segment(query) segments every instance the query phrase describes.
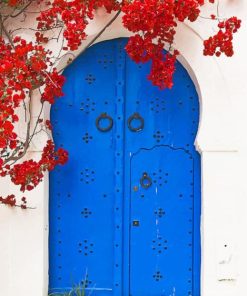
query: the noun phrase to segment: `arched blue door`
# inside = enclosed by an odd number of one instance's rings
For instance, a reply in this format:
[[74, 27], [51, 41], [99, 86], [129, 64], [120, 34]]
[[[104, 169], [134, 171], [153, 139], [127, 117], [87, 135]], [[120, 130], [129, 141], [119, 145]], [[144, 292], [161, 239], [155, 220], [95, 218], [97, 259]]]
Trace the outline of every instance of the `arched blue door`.
[[69, 152], [69, 162], [63, 167], [58, 167], [50, 176], [50, 291], [67, 291], [75, 284], [82, 283], [86, 288], [88, 295], [155, 296], [199, 296], [200, 258], [200, 158], [194, 147], [194, 141], [198, 126], [199, 110], [197, 93], [191, 79], [181, 64], [177, 62], [177, 69], [174, 80], [174, 87], [170, 90], [160, 91], [146, 79], [151, 65], [137, 65], [129, 59], [124, 50], [126, 39], [117, 39], [96, 44], [74, 62], [64, 73], [67, 79], [64, 89], [64, 98], [58, 99], [52, 110], [51, 117], [54, 128], [54, 138], [56, 145], [65, 147]]

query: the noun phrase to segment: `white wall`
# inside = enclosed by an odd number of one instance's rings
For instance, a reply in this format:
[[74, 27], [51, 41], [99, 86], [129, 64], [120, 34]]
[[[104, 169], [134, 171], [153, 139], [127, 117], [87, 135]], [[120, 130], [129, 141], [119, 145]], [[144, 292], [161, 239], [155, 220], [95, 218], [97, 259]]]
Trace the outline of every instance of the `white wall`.
[[[242, 29], [236, 36], [235, 46], [236, 52], [233, 58], [217, 58], [202, 57], [202, 40], [212, 33], [211, 22], [202, 18], [197, 24], [180, 25], [176, 44], [182, 55], [180, 59], [191, 75], [197, 87], [201, 102], [201, 120], [196, 145], [202, 156], [202, 278], [202, 296], [247, 296], [246, 276], [247, 256], [247, 184], [246, 180], [247, 154], [247, 50], [247, 4], [245, 0], [226, 0], [221, 2], [220, 11], [223, 16], [237, 15], [241, 17], [243, 21]], [[4, 206], [0, 206], [0, 295], [9, 296], [46, 296], [48, 283], [48, 246], [47, 242], [48, 234], [48, 177], [44, 182], [30, 194], [29, 205], [35, 208], [31, 210], [11, 209]], [[117, 20], [104, 34], [98, 41], [113, 38], [128, 36], [128, 32], [122, 28], [121, 21]], [[101, 10], [88, 29], [89, 41], [110, 18]], [[1, 194], [14, 193], [21, 196], [17, 189], [7, 180], [0, 180]], [[34, 143], [32, 155], [38, 157], [42, 140]], [[210, 8], [206, 8], [202, 15], [210, 14]], [[53, 51], [58, 47], [54, 43]], [[38, 106], [34, 106], [34, 115]]]

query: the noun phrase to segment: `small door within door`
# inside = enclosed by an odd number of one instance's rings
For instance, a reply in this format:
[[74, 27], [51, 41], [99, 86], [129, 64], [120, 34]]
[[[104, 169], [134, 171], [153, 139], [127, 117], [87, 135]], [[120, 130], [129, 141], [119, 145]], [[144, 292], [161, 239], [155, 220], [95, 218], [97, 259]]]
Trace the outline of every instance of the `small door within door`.
[[151, 296], [186, 296], [199, 296], [200, 258], [200, 171], [199, 156], [193, 147], [198, 124], [199, 111], [197, 95], [194, 86], [185, 69], [178, 63], [172, 90], [160, 91], [146, 79], [150, 69], [150, 64], [138, 65], [129, 59], [124, 50], [127, 39], [118, 39], [100, 43], [93, 46], [64, 72], [67, 79], [64, 89], [65, 97], [58, 99], [52, 110], [51, 117], [54, 128], [54, 138], [56, 145], [65, 147], [69, 152], [69, 162], [63, 167], [56, 168], [50, 177], [50, 291], [69, 291], [73, 285], [80, 285], [86, 289], [86, 295]]
[[176, 289], [182, 295], [192, 295], [192, 273], [193, 225], [193, 159], [190, 153], [182, 149], [175, 149], [168, 146], [159, 145], [149, 149], [142, 149], [133, 155], [131, 162], [131, 222], [132, 220], [130, 239], [130, 295], [147, 295], [147, 289], [150, 290], [150, 295], [175, 295]]

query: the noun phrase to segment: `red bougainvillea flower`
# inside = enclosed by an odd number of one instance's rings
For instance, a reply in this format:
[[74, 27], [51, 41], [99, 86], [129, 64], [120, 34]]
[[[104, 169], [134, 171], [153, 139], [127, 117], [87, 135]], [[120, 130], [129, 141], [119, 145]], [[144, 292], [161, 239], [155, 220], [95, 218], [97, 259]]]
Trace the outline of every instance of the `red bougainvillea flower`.
[[9, 145], [11, 149], [15, 148], [16, 146], [16, 140], [17, 136], [16, 133], [13, 132], [14, 127], [12, 123], [11, 122], [6, 120], [7, 121], [0, 121], [0, 149], [5, 148]]
[[241, 20], [240, 20], [235, 17], [233, 17], [219, 23], [218, 26], [219, 30], [215, 35], [204, 41], [204, 55], [208, 55], [211, 56], [216, 55], [218, 58], [223, 52], [226, 56], [230, 57], [234, 54], [233, 45], [233, 34], [237, 32], [241, 25]]
[[172, 48], [177, 22], [182, 22], [187, 19], [192, 22], [198, 18], [200, 11], [200, 7], [204, 4], [204, 0], [176, 0], [178, 1], [168, 0], [161, 1], [153, 0], [134, 0], [134, 1], [125, 1], [122, 10], [124, 12], [123, 23], [126, 28], [136, 34], [129, 39], [126, 49], [130, 57], [136, 62], [146, 62], [151, 60], [152, 63], [151, 72], [148, 78], [155, 85], [162, 89], [167, 88], [171, 88], [173, 84], [172, 81], [175, 68], [175, 62], [178, 52], [171, 52], [165, 56], [162, 49], [168, 44], [170, 48]]
[[4, 204], [11, 206], [15, 206], [16, 204], [16, 199], [14, 195], [12, 194], [13, 195], [9, 195], [5, 198], [4, 198], [0, 196], [0, 201], [3, 205]]
[[157, 86], [161, 89], [168, 88], [172, 88], [173, 84], [173, 75], [175, 71], [175, 67], [176, 57], [178, 54], [177, 50], [176, 52], [175, 50], [174, 54], [167, 53], [164, 60], [156, 59], [153, 60], [150, 74], [148, 77], [153, 83], [153, 84]]
[[[105, 7], [108, 12], [119, 9], [120, 5], [118, 1], [108, 0], [94, 0], [88, 1], [74, 0], [70, 1], [64, 0], [55, 0], [51, 3], [49, 8], [41, 12], [41, 14], [37, 17], [38, 25], [38, 30], [48, 30], [54, 28], [56, 28], [58, 19], [61, 19], [64, 25], [64, 30], [63, 34], [67, 42], [67, 47], [71, 50], [76, 50], [80, 46], [82, 42], [87, 36], [85, 32], [86, 27], [88, 24], [88, 19], [92, 19], [94, 15], [93, 10], [100, 7]], [[36, 37], [39, 42], [44, 40], [42, 36], [37, 34]]]
[[59, 148], [56, 152], [54, 143], [50, 140], [48, 140], [46, 145], [43, 150], [42, 156], [40, 161], [29, 160], [22, 162], [24, 163], [14, 165], [12, 169], [9, 172], [12, 182], [16, 185], [21, 185], [20, 189], [24, 192], [26, 190], [30, 191], [38, 185], [43, 179], [45, 171], [52, 171], [57, 164], [63, 165], [67, 162], [68, 158], [68, 152], [61, 148]]

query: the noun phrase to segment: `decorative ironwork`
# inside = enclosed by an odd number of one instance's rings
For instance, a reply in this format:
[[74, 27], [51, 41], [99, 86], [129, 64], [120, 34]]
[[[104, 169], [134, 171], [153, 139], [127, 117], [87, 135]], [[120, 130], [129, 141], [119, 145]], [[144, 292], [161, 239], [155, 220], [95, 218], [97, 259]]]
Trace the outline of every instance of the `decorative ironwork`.
[[88, 76], [84, 79], [86, 80], [88, 84], [90, 84], [94, 83], [96, 79], [92, 74], [88, 74]]
[[113, 60], [112, 59], [107, 56], [109, 55], [104, 54], [101, 60], [100, 58], [98, 61], [99, 64], [103, 65], [103, 68], [106, 69], [108, 68], [108, 64], [113, 64]]
[[156, 113], [159, 113], [166, 110], [165, 103], [165, 99], [163, 98], [164, 99], [158, 98], [154, 99], [156, 100], [152, 100], [150, 104], [151, 104], [150, 109], [152, 111]]
[[84, 208], [82, 212], [81, 210], [81, 214], [82, 214], [84, 218], [88, 218], [91, 214], [92, 216], [92, 211], [90, 209], [86, 208]]
[[162, 169], [158, 169], [158, 170], [152, 173], [153, 179], [153, 183], [160, 186], [161, 187], [165, 184], [169, 183], [168, 182], [168, 175], [170, 175], [166, 172], [162, 172], [164, 171]]
[[162, 218], [165, 214], [165, 213], [164, 209], [160, 208], [158, 208], [158, 209], [154, 211], [154, 213], [157, 217]]
[[153, 276], [154, 280], [158, 282], [159, 281], [163, 279], [163, 276], [160, 271], [157, 271]]
[[141, 183], [142, 188], [148, 189], [152, 184], [152, 180], [149, 175], [145, 172], [144, 172], [140, 180], [140, 185]]
[[[143, 130], [144, 126], [144, 121], [143, 117], [141, 117], [139, 113], [135, 113], [129, 117], [128, 121], [128, 125], [129, 129], [133, 132], [139, 132]], [[138, 124], [135, 128], [133, 122], [136, 121], [138, 122]]]
[[152, 242], [152, 250], [154, 250], [157, 254], [161, 254], [168, 249], [167, 243], [168, 243], [167, 239], [164, 239], [160, 236], [158, 236], [156, 240], [155, 238]]
[[86, 100], [81, 102], [81, 105], [80, 110], [86, 114], [88, 115], [91, 112], [95, 111], [96, 105], [95, 101], [91, 100], [90, 98], [86, 98]]
[[[110, 116], [106, 113], [102, 113], [101, 115], [97, 117], [96, 122], [96, 126], [99, 131], [103, 132], [107, 132], [111, 130], [113, 126], [113, 120], [111, 116]], [[103, 121], [104, 121], [106, 120], [108, 121], [108, 125], [105, 127], [101, 126]]]
[[86, 183], [84, 184], [89, 184], [95, 181], [95, 173], [94, 171], [87, 168], [85, 168], [82, 172], [81, 170], [81, 174], [80, 172], [81, 176], [80, 181]]
[[83, 253], [85, 257], [86, 256], [87, 256], [94, 253], [94, 244], [88, 241], [89, 240], [84, 240], [83, 242], [79, 242], [78, 245], [78, 251], [79, 253]]
[[88, 132], [84, 134], [83, 138], [82, 138], [85, 143], [87, 144], [94, 138], [90, 135], [89, 134]]
[[153, 135], [153, 138], [157, 141], [155, 142], [160, 143], [163, 138], [164, 140], [164, 136], [160, 131], [156, 131]]
[[86, 274], [85, 279], [81, 281], [81, 283], [82, 287], [87, 288], [91, 285], [92, 285], [92, 282], [89, 278], [88, 274]]

